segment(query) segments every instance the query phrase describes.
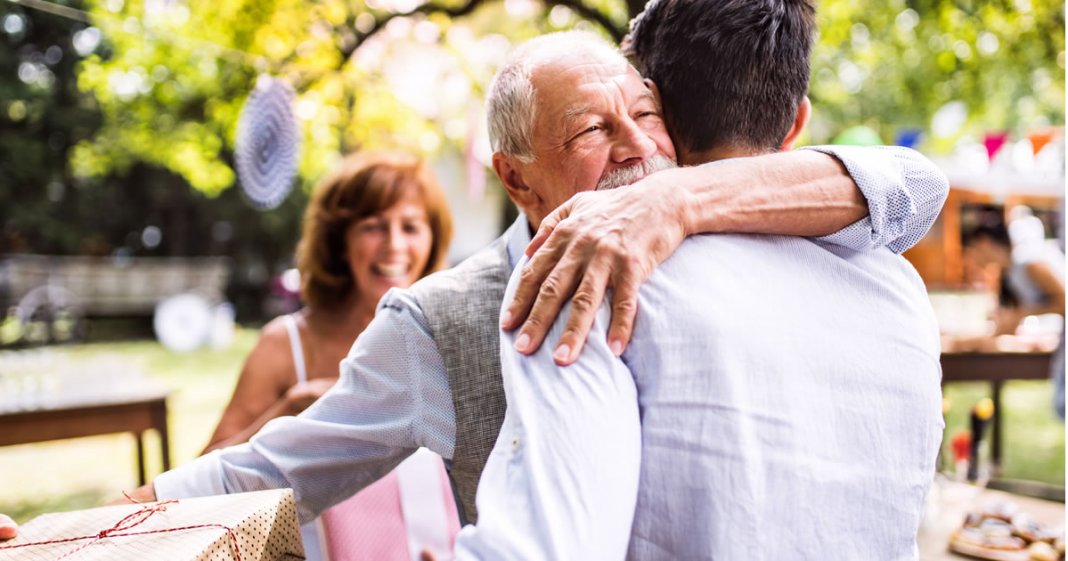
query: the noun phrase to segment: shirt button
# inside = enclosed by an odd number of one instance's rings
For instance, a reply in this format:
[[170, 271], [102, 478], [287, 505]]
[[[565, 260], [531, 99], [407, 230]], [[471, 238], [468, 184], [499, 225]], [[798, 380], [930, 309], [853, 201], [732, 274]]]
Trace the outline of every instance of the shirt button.
[[520, 439], [517, 437], [513, 437], [512, 442], [512, 446], [513, 450], [518, 450], [520, 447]]

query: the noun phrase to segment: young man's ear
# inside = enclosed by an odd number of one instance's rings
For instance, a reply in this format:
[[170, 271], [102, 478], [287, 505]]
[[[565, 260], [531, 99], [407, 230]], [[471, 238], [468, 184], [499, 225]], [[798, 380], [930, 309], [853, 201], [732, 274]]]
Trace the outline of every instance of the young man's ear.
[[793, 125], [790, 131], [785, 137], [779, 151], [787, 151], [792, 149], [794, 144], [797, 140], [806, 126], [811, 116], [811, 102], [806, 95], [799, 104]]
[[651, 91], [655, 99], [657, 105], [662, 111], [662, 98], [658, 87], [655, 82], [648, 78], [644, 78], [643, 81], [644, 85]]
[[672, 131], [672, 127], [667, 126], [669, 119], [666, 109], [663, 104], [662, 96], [656, 83], [650, 79], [644, 77], [643, 83], [653, 94], [658, 109], [660, 113], [661, 118], [667, 127], [669, 135], [676, 150], [680, 165], [683, 154], [683, 148], [678, 141]]
[[521, 164], [517, 159], [499, 152], [494, 152], [492, 160], [493, 168], [509, 196], [520, 208], [532, 208], [541, 200], [524, 180]]

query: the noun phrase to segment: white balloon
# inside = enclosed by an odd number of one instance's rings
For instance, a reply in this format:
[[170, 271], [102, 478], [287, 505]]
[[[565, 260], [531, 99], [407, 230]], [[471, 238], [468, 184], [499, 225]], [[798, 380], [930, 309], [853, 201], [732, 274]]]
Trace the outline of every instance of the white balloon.
[[156, 307], [153, 320], [154, 331], [158, 340], [167, 348], [176, 352], [187, 352], [195, 350], [206, 343], [211, 334], [214, 314], [206, 298], [196, 294], [187, 293], [170, 297], [160, 302]]

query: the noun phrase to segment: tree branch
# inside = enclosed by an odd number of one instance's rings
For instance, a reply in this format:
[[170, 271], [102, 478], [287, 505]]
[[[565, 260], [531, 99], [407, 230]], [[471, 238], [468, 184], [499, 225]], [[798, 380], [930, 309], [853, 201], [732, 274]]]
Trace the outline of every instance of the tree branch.
[[[483, 4], [486, 0], [469, 0], [464, 4], [457, 6], [443, 6], [429, 3], [423, 4], [411, 11], [390, 13], [376, 19], [373, 25], [365, 32], [357, 32], [353, 43], [340, 50], [342, 55], [342, 65], [365, 40], [379, 31], [395, 17], [408, 17], [418, 14], [443, 14], [451, 18], [461, 17], [469, 14]], [[354, 21], [348, 21], [347, 25], [354, 25]]]
[[[442, 14], [451, 18], [461, 17], [471, 13], [488, 0], [469, 0], [463, 4], [456, 6], [444, 6], [432, 3], [423, 4], [411, 11], [390, 13], [376, 18], [373, 25], [365, 32], [356, 32], [354, 39], [351, 43], [339, 49], [342, 56], [342, 65], [346, 62], [355, 50], [367, 39], [382, 29], [393, 19], [397, 17], [407, 17], [419, 14]], [[609, 33], [617, 43], [622, 39], [626, 32], [626, 25], [621, 26], [602, 12], [587, 5], [580, 0], [545, 0], [547, 6], [561, 5], [571, 9], [584, 19], [591, 21], [599, 25]], [[355, 27], [355, 20], [351, 18], [345, 23], [350, 29]]]
[[602, 12], [584, 4], [581, 0], [546, 0], [546, 4], [550, 6], [560, 5], [568, 8], [575, 12], [584, 19], [591, 21], [599, 25], [611, 35], [616, 44], [620, 42], [626, 33], [627, 29], [626, 25], [621, 26]]

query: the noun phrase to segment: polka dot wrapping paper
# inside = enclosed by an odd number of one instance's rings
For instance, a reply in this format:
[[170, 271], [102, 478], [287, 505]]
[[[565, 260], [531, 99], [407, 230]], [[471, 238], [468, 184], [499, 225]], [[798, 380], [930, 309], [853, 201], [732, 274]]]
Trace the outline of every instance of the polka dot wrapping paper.
[[[179, 500], [168, 502], [122, 505], [63, 513], [54, 513], [42, 515], [21, 526], [17, 539], [0, 543], [0, 561], [50, 561], [61, 559], [75, 561], [142, 561], [147, 560], [176, 561], [284, 561], [304, 559], [292, 490], [283, 489]], [[104, 532], [117, 527], [122, 528], [111, 532]]]
[[296, 175], [300, 151], [301, 133], [291, 106], [296, 94], [285, 81], [261, 75], [254, 90], [250, 95], [243, 108], [238, 123], [235, 158], [240, 184], [247, 199], [252, 205], [262, 210], [269, 210], [278, 206], [290, 192]]

